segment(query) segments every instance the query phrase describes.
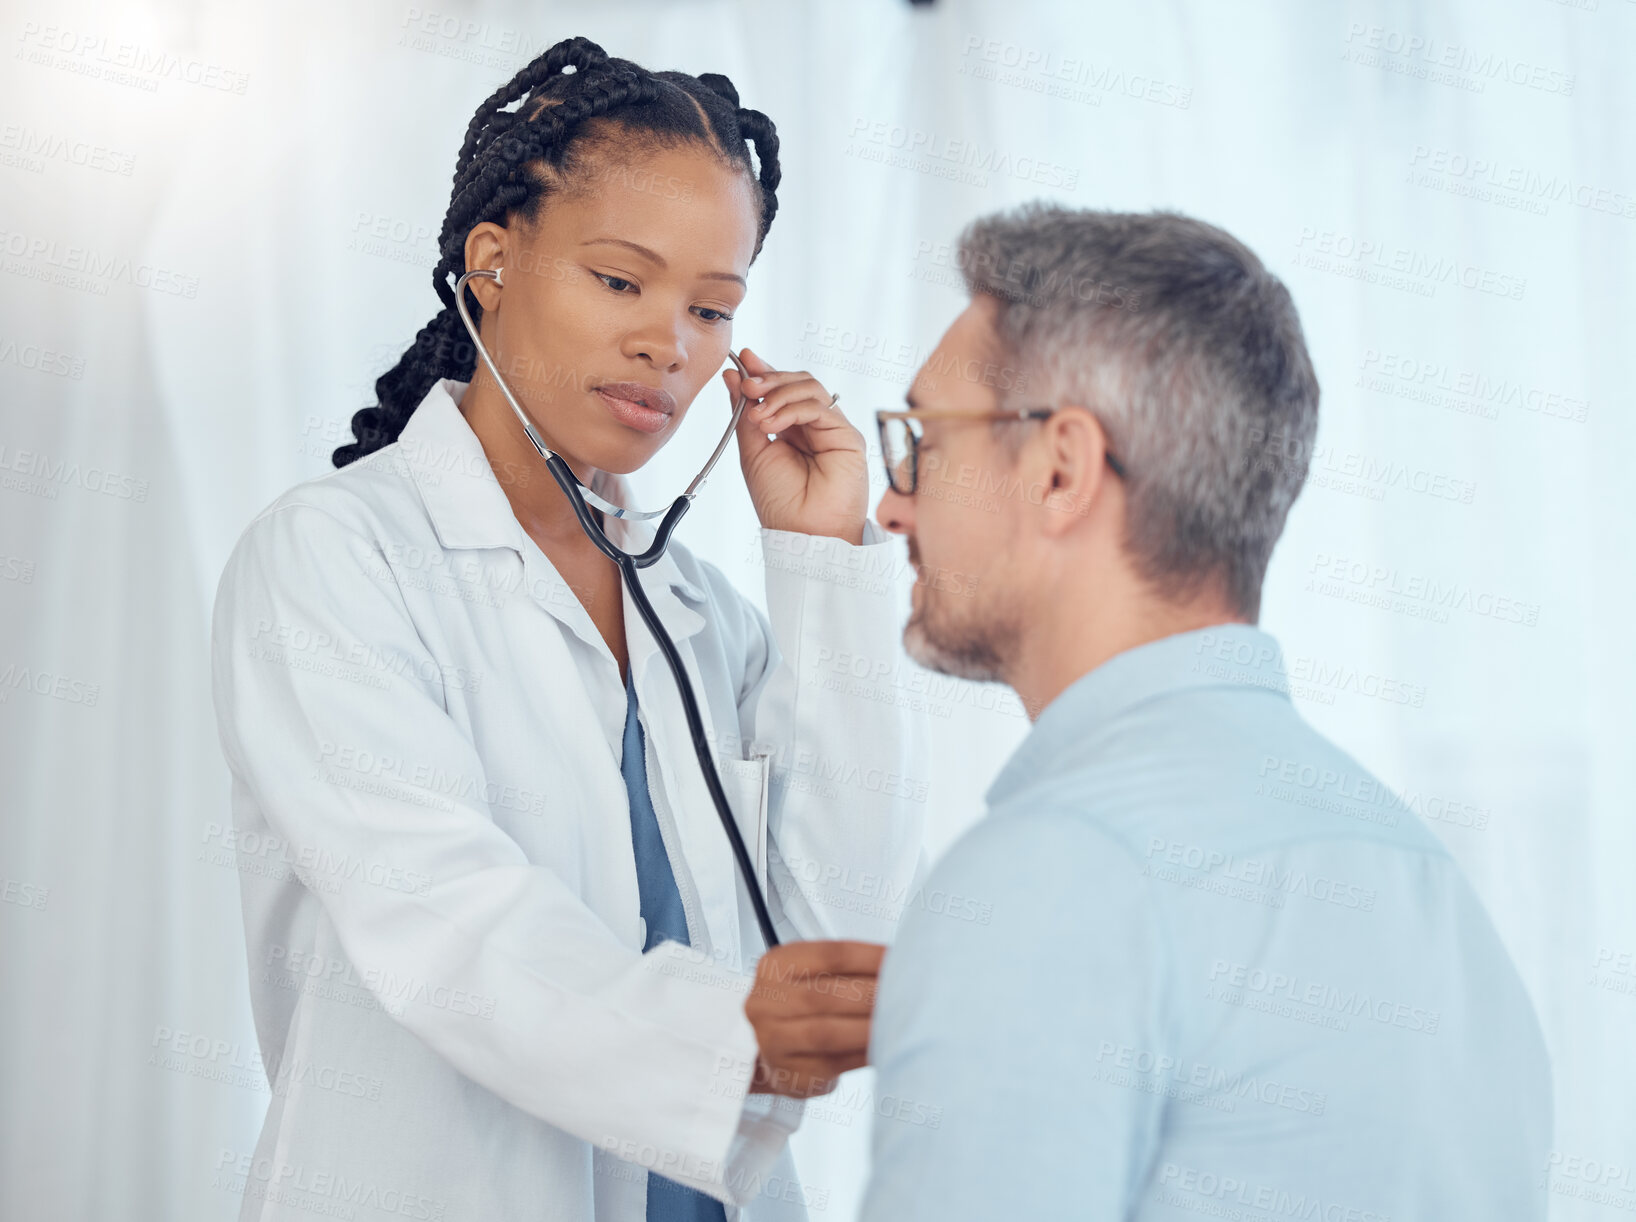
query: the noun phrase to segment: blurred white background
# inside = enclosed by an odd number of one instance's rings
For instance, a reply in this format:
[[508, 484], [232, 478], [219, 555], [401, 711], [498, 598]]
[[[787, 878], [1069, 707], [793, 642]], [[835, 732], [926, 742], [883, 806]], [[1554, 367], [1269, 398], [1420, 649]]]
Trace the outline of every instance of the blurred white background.
[[[782, 202], [735, 339], [823, 379], [860, 427], [893, 402], [964, 299], [950, 243], [974, 214], [1039, 196], [1102, 209], [1180, 209], [1225, 227], [1254, 248], [1295, 294], [1323, 387], [1318, 455], [1269, 574], [1262, 624], [1282, 640], [1303, 711], [1414, 803], [1473, 877], [1532, 992], [1556, 1067], [1555, 1218], [1602, 1220], [1636, 1209], [1636, 859], [1631, 738], [1636, 729], [1633, 426], [1628, 383], [1636, 245], [1636, 1], [1092, 3], [1005, 0], [611, 3], [8, 3], [0, 22], [10, 52], [0, 89], [0, 640], [0, 1216], [10, 1219], [228, 1219], [240, 1206], [220, 1168], [252, 1150], [268, 1097], [251, 1030], [235, 868], [220, 855], [228, 792], [208, 691], [208, 614], [224, 558], [248, 519], [289, 485], [324, 471], [373, 384], [438, 306], [428, 280], [459, 141], [477, 103], [542, 49], [575, 32], [647, 67], [726, 72], [783, 137]], [[935, 850], [979, 816], [985, 786], [1027, 728], [991, 690], [945, 683], [929, 701]], [[797, 1161], [833, 1220], [852, 1217], [861, 1189], [872, 1100], [862, 1071], [796, 1135]], [[760, 600], [752, 509], [729, 459], [678, 536]], [[636, 478], [644, 504], [674, 494], [713, 440], [701, 426]]]

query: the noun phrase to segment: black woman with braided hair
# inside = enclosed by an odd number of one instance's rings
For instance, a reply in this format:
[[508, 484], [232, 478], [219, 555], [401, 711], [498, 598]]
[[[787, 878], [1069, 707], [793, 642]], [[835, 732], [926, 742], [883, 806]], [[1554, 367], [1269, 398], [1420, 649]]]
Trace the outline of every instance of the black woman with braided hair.
[[[273, 1094], [256, 1151], [219, 1162], [224, 1178], [242, 1177], [242, 1219], [292, 1219], [343, 1205], [354, 1219], [796, 1220], [815, 1197], [796, 1178], [787, 1143], [805, 1104], [866, 1058], [876, 970], [920, 867], [924, 781], [894, 687], [900, 564], [869, 510], [863, 438], [813, 376], [776, 368], [747, 348], [698, 407], [730, 351], [733, 318], [777, 209], [778, 136], [724, 76], [649, 71], [578, 37], [553, 45], [478, 108], [459, 153], [433, 281], [442, 307], [377, 385], [331, 472], [291, 488], [246, 527], [220, 581], [213, 625], [213, 682], [221, 739], [233, 777], [233, 814], [255, 1025]], [[597, 495], [630, 506], [622, 476], [641, 468], [696, 410], [722, 431], [743, 396], [736, 440], [765, 562], [765, 613], [677, 538], [641, 583], [698, 691], [706, 735], [781, 947], [766, 949], [693, 750], [675, 684], [613, 561], [590, 542], [458, 315], [455, 283], [478, 269], [461, 290], [483, 346], [545, 444]], [[644, 551], [653, 527], [609, 513], [600, 523], [626, 552]]]

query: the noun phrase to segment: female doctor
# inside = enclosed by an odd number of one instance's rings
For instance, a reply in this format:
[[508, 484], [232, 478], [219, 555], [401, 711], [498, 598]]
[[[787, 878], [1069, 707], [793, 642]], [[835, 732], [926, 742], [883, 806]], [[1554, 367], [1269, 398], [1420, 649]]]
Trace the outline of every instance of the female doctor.
[[[294, 487], [254, 519], [236, 545], [218, 589], [213, 626], [213, 693], [229, 765], [255, 1023], [273, 1094], [257, 1150], [218, 1170], [242, 1177], [244, 1220], [343, 1212], [354, 1218], [617, 1220], [803, 1218], [809, 1193], [795, 1180], [786, 1145], [806, 1095], [864, 1058], [874, 964], [916, 875], [922, 831], [908, 735], [891, 703], [848, 697], [835, 658], [893, 659], [899, 638], [890, 542], [868, 520], [863, 439], [809, 374], [777, 371], [745, 350], [750, 402], [736, 437], [766, 556], [767, 616], [677, 542], [642, 578], [694, 681], [729, 798], [781, 937], [827, 940], [810, 949], [830, 988], [792, 979], [771, 990], [753, 1029], [744, 1008], [761, 939], [694, 754], [673, 679], [609, 560], [590, 543], [462, 329], [451, 285], [468, 268], [502, 271], [471, 282], [484, 343], [549, 445], [599, 494], [628, 505], [617, 474], [640, 468], [669, 438], [728, 353], [732, 318], [776, 209], [777, 135], [722, 76], [648, 72], [577, 37], [553, 46], [483, 104], [466, 131], [433, 279], [444, 306], [376, 387], [379, 406], [359, 412], [333, 472]], [[603, 526], [626, 551], [645, 550], [651, 529], [609, 516]]]

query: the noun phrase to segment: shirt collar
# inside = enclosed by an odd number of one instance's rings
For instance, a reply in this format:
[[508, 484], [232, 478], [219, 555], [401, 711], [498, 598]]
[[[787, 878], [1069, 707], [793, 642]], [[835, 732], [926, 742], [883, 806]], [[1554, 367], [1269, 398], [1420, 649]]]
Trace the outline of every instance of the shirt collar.
[[[446, 549], [508, 547], [525, 556], [526, 535], [496, 477], [483, 447], [458, 407], [469, 382], [446, 378], [436, 381], [405, 423], [397, 444], [422, 497], [439, 540]], [[654, 534], [654, 523], [608, 518], [606, 530], [611, 541], [628, 552], [639, 554], [649, 546]], [[686, 598], [703, 603], [706, 594], [699, 585], [683, 576], [669, 548], [649, 571]], [[592, 480], [592, 489], [614, 504], [629, 504], [629, 488], [620, 476], [600, 471]], [[518, 477], [555, 483], [542, 462], [534, 462]]]
[[1123, 651], [1073, 682], [1046, 707], [984, 796], [991, 807], [1062, 771], [1065, 763], [1093, 733], [1138, 705], [1155, 698], [1192, 689], [1223, 688], [1259, 689], [1288, 699], [1288, 681], [1279, 646], [1272, 636], [1249, 624], [1228, 623], [1168, 636]]

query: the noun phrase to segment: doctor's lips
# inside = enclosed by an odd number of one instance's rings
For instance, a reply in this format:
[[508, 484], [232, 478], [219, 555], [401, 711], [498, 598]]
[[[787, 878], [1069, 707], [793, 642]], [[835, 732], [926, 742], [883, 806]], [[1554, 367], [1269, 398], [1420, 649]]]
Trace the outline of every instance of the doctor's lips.
[[657, 433], [669, 425], [676, 411], [676, 401], [665, 389], [634, 382], [617, 382], [604, 384], [592, 388], [615, 418], [624, 424], [647, 433]]

